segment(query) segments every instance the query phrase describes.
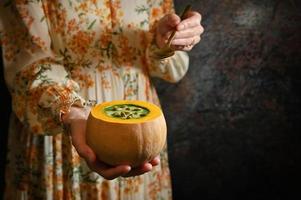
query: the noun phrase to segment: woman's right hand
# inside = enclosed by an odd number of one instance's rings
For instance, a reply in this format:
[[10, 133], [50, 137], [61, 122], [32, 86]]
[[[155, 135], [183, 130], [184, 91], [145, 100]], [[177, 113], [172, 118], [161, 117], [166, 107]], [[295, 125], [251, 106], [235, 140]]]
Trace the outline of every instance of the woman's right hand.
[[121, 176], [125, 177], [141, 175], [152, 170], [152, 167], [158, 165], [160, 161], [159, 157], [154, 158], [152, 161], [148, 162], [137, 168], [133, 169], [128, 165], [121, 165], [113, 167], [106, 164], [98, 159], [97, 158], [95, 152], [87, 145], [86, 140], [86, 124], [89, 114], [90, 110], [85, 108], [75, 107], [71, 107], [69, 112], [62, 116], [63, 123], [69, 125], [72, 139], [72, 143], [75, 148], [80, 156], [85, 160], [90, 169], [96, 172], [106, 179], [111, 180]]

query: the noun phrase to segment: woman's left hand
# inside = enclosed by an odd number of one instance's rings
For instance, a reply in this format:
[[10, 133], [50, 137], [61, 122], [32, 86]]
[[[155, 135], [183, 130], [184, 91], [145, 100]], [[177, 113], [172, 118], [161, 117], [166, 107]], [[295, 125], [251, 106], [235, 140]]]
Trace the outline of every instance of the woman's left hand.
[[156, 42], [158, 47], [161, 48], [165, 45], [169, 37], [174, 30], [176, 30], [175, 36], [171, 43], [171, 47], [175, 50], [190, 51], [196, 44], [200, 42], [201, 38], [201, 34], [205, 31], [201, 23], [201, 18], [202, 20], [201, 14], [195, 11], [189, 11], [187, 14], [185, 19], [181, 21], [180, 17], [175, 14], [169, 14], [164, 16], [158, 23], [156, 34]]

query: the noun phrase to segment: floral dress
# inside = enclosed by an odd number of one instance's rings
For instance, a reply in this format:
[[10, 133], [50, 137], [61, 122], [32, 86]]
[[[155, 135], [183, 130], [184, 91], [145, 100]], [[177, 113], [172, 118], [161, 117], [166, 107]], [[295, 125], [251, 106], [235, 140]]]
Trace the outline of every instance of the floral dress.
[[8, 153], [7, 159], [5, 199], [19, 200], [36, 199], [86, 199], [90, 200], [99, 199], [171, 199], [171, 182], [166, 147], [161, 154], [161, 163], [150, 172], [143, 175], [127, 178], [117, 178], [113, 180], [107, 180], [90, 170], [79, 156], [72, 145], [68, 131], [61, 122], [61, 115], [67, 112], [71, 105], [84, 106], [89, 106], [91, 102], [99, 103], [112, 100], [133, 99], [148, 101], [159, 105], [158, 97], [151, 81], [150, 77], [158, 77], [170, 82], [177, 82], [184, 76], [188, 68], [188, 55], [184, 52], [176, 52], [174, 56], [161, 60], [153, 59], [152, 54], [157, 48], [153, 41], [156, 23], [162, 16], [173, 11], [173, 2], [168, 0], [27, 0], [3, 0], [0, 4], [0, 35], [4, 61], [5, 79], [12, 96], [12, 103], [13, 111], [9, 130]]

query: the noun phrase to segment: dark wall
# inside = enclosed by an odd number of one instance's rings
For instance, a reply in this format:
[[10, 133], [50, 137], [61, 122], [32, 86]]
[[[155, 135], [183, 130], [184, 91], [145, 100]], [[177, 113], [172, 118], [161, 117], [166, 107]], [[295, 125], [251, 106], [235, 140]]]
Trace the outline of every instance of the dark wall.
[[155, 80], [168, 123], [169, 133], [169, 149], [170, 163], [173, 177], [174, 195], [175, 199], [211, 199], [237, 199], [241, 200], [268, 199], [291, 199], [294, 194], [300, 198], [301, 158], [301, 114], [300, 110], [301, 62], [301, 16], [300, 1], [264, 0], [217, 0], [213, 1], [205, 0], [191, 1], [175, 0], [176, 9], [180, 10], [186, 3], [190, 2], [194, 9], [202, 13], [205, 30], [200, 44], [190, 53], [191, 63], [187, 76], [179, 83], [174, 85]]
[[[293, 0], [284, 1], [278, 0], [214, 0], [191, 1], [175, 0], [176, 9], [180, 10], [186, 2], [192, 2], [193, 8], [202, 13], [205, 30], [201, 43], [190, 53], [191, 63], [187, 76], [180, 82], [174, 85], [155, 80], [168, 124], [169, 132], [168, 137], [170, 164], [173, 177], [174, 197], [179, 200], [186, 199], [218, 200], [291, 199], [293, 195], [301, 196], [299, 192], [301, 175], [301, 127], [300, 96], [301, 72], [300, 68], [301, 60], [301, 28], [300, 3]], [[10, 109], [10, 99], [3, 82], [3, 75], [1, 70], [1, 149], [1, 169], [3, 167], [6, 144], [6, 136], [7, 120]], [[0, 176], [3, 181], [3, 169]]]

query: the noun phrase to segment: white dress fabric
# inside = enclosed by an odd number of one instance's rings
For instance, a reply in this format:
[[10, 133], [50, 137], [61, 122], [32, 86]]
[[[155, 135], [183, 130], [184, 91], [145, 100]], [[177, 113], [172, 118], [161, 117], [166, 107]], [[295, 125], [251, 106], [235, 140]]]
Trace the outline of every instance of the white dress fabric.
[[71, 143], [70, 136], [62, 124], [60, 118], [61, 114], [67, 112], [71, 105], [88, 106], [90, 102], [100, 103], [105, 101], [131, 99], [148, 101], [159, 105], [158, 97], [150, 79], [153, 75], [170, 82], [177, 82], [183, 77], [188, 69], [188, 57], [186, 53], [178, 51], [173, 56], [163, 60], [157, 60], [152, 57], [153, 51], [157, 48], [153, 41], [157, 21], [163, 16], [173, 11], [173, 3], [169, 0], [127, 0], [16, 0], [14, 1], [0, 1], [0, 35], [4, 61], [5, 79], [12, 96], [13, 113], [10, 122], [6, 176], [5, 199], [19, 200], [54, 199], [62, 200], [69, 199], [98, 199], [135, 199], [139, 200], [158, 199], [163, 200], [172, 198], [171, 181], [166, 148], [161, 154], [161, 163], [150, 172], [143, 175], [129, 178], [118, 178], [109, 181], [88, 169], [84, 161], [78, 155]]

